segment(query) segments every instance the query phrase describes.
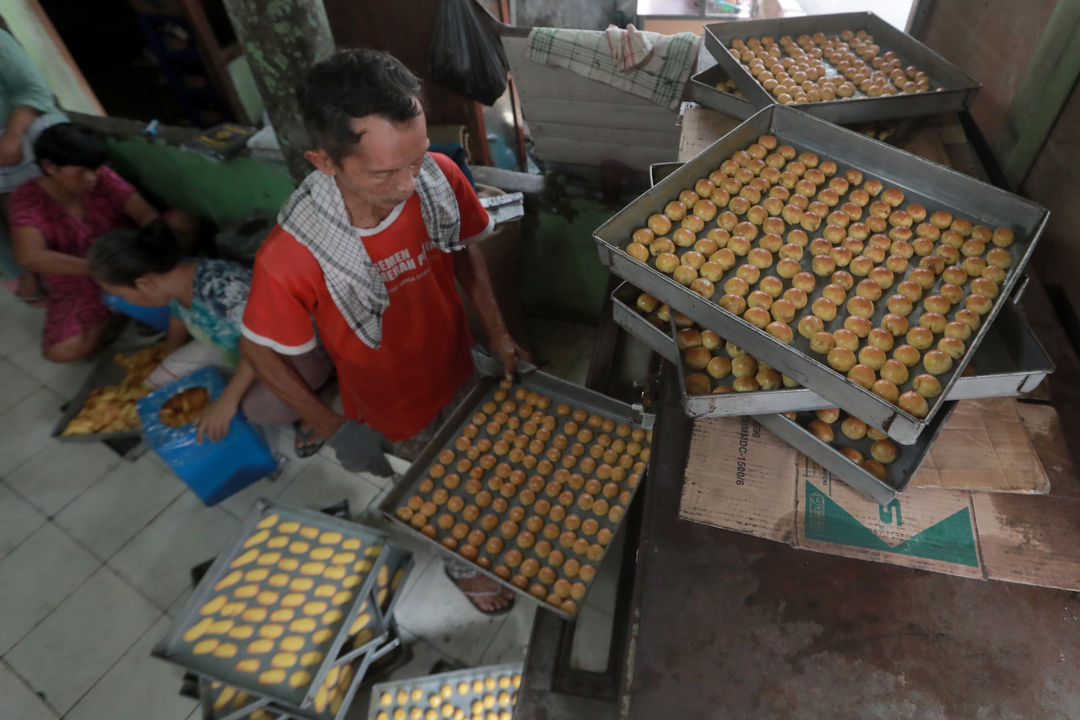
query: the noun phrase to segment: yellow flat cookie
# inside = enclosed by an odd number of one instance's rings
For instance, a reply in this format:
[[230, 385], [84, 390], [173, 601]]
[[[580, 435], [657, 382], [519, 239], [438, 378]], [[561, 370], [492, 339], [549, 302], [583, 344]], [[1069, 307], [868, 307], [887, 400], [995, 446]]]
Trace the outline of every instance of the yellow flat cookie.
[[325, 685], [317, 691], [313, 703], [314, 707], [317, 712], [321, 713], [326, 709], [328, 702], [328, 691]]
[[261, 684], [270, 685], [274, 685], [282, 683], [286, 677], [285, 671], [280, 669], [274, 669], [265, 671], [258, 676], [258, 682]]
[[219, 641], [215, 638], [208, 638], [199, 641], [194, 646], [192, 652], [196, 655], [202, 655], [210, 653], [219, 646]]
[[301, 565], [299, 570], [302, 574], [309, 575], [320, 575], [325, 569], [325, 564], [320, 562], [307, 562]]
[[339, 621], [344, 617], [344, 613], [338, 609], [333, 609], [326, 612], [321, 618], [323, 625], [331, 625]]
[[360, 584], [361, 584], [362, 580], [361, 576], [353, 574], [354, 575], [348, 575], [341, 581], [341, 585], [345, 588], [351, 588], [355, 587]]
[[332, 597], [337, 590], [336, 586], [329, 584], [324, 584], [319, 586], [315, 589], [314, 594], [317, 597]]
[[202, 606], [200, 610], [200, 614], [205, 615], [210, 615], [216, 613], [225, 605], [228, 600], [227, 596], [223, 595], [219, 595], [214, 598]]
[[289, 538], [285, 536], [279, 535], [268, 540], [266, 544], [269, 549], [280, 549], [285, 547], [289, 542]]
[[256, 597], [257, 602], [263, 605], [270, 605], [276, 603], [279, 598], [279, 593], [272, 591], [260, 591]]
[[376, 582], [379, 587], [383, 587], [386, 586], [389, 580], [389, 570], [387, 566], [383, 565], [379, 570], [376, 578]]
[[303, 637], [294, 635], [283, 638], [280, 642], [279, 645], [283, 650], [291, 652], [296, 652], [302, 649], [306, 643]]
[[[246, 658], [236, 663], [234, 667], [238, 672], [252, 673], [256, 672], [260, 666], [260, 660], [253, 658]], [[236, 700], [233, 705], [237, 705]]]
[[283, 652], [275, 655], [271, 661], [271, 665], [276, 668], [290, 668], [296, 665], [298, 660], [297, 656], [293, 653], [289, 652]]
[[375, 545], [365, 549], [364, 554], [368, 557], [376, 557], [380, 555], [383, 549], [383, 545]]
[[215, 712], [219, 712], [224, 709], [236, 694], [236, 689], [230, 686], [225, 686], [213, 703], [213, 708]]
[[303, 671], [298, 671], [289, 676], [289, 685], [295, 688], [304, 687], [310, 685], [312, 678], [311, 672]]
[[337, 553], [331, 558], [331, 563], [340, 565], [352, 563], [356, 560], [356, 554], [351, 552], [345, 552], [341, 553]]
[[303, 526], [299, 531], [300, 535], [304, 537], [312, 540], [318, 537], [320, 533], [318, 529], [313, 527], [307, 526]]
[[278, 514], [270, 514], [265, 517], [256, 523], [256, 528], [261, 529], [272, 527], [274, 525], [278, 522], [279, 518]]
[[363, 629], [355, 635], [354, 642], [354, 647], [360, 647], [366, 644], [372, 640], [374, 636], [372, 630], [368, 629]]
[[223, 606], [219, 614], [224, 617], [232, 617], [240, 614], [247, 608], [246, 603], [240, 602], [232, 602]]
[[256, 607], [245, 610], [241, 615], [243, 619], [249, 622], [261, 622], [266, 619], [268, 612], [265, 608], [260, 608]]
[[372, 567], [372, 561], [364, 559], [356, 562], [353, 568], [355, 572], [361, 573], [365, 573], [370, 571]]
[[351, 591], [341, 591], [333, 595], [331, 599], [331, 604], [338, 606], [343, 605], [349, 602], [353, 599], [354, 595]]
[[231, 586], [237, 583], [243, 575], [242, 571], [238, 570], [231, 572], [219, 581], [214, 587], [215, 590], [220, 590]]
[[199, 622], [187, 629], [182, 636], [183, 640], [187, 642], [193, 642], [203, 635], [214, 622], [211, 618], [202, 618]]
[[224, 619], [212, 623], [207, 629], [207, 634], [225, 634], [233, 627], [234, 621], [230, 619]]
[[337, 565], [332, 565], [326, 568], [323, 576], [329, 579], [340, 580], [344, 578], [346, 574], [346, 571], [344, 567]]
[[343, 537], [341, 533], [336, 531], [329, 531], [322, 534], [319, 538], [320, 542], [328, 545], [340, 543], [342, 541]]
[[304, 555], [310, 550], [310, 544], [306, 542], [298, 540], [293, 540], [289, 546], [289, 551], [295, 554]]
[[282, 523], [278, 527], [278, 531], [285, 533], [294, 533], [298, 531], [300, 527], [300, 523], [295, 521], [287, 521]]
[[410, 697], [413, 702], [419, 702], [423, 697], [423, 691], [419, 688], [414, 688], [411, 692]]
[[296, 578], [290, 581], [289, 588], [298, 592], [307, 592], [313, 587], [314, 583], [313, 578]]
[[270, 534], [268, 530], [260, 530], [251, 536], [243, 543], [243, 547], [249, 548], [262, 543], [269, 538]]
[[300, 563], [298, 559], [290, 557], [284, 558], [277, 564], [279, 569], [290, 572], [294, 571], [299, 567]]
[[213, 654], [215, 657], [224, 658], [231, 658], [235, 656], [238, 650], [237, 645], [232, 643], [222, 643], [214, 649]]
[[266, 624], [257, 629], [260, 637], [269, 638], [275, 638], [279, 637], [283, 634], [284, 630], [283, 626], [276, 624]]
[[324, 602], [318, 601], [312, 601], [305, 604], [302, 610], [303, 614], [311, 616], [318, 615], [326, 611], [328, 605]]
[[318, 665], [322, 660], [324, 656], [321, 651], [314, 650], [312, 651], [306, 652], [301, 655], [300, 662], [302, 666], [307, 667]]
[[267, 579], [266, 584], [272, 587], [285, 587], [289, 581], [289, 576], [283, 573], [277, 573]]
[[281, 600], [282, 607], [297, 607], [303, 604], [307, 596], [303, 593], [296, 592], [298, 593], [289, 593], [283, 596]]
[[258, 550], [252, 549], [245, 552], [236, 558], [230, 563], [230, 567], [236, 568], [251, 563], [259, 556]]
[[397, 694], [397, 705], [404, 705], [408, 703], [410, 698], [408, 690], [400, 689]]
[[270, 613], [270, 620], [277, 622], [287, 622], [293, 619], [295, 615], [295, 611], [290, 608], [280, 608]]
[[316, 631], [312, 635], [313, 642], [317, 643], [321, 643], [325, 642], [333, 637], [333, 632], [329, 629], [324, 628]]
[[342, 548], [345, 550], [356, 550], [360, 549], [361, 545], [361, 541], [356, 538], [346, 538], [342, 543]]
[[277, 551], [265, 553], [260, 555], [256, 561], [258, 565], [266, 566], [276, 564], [281, 558], [281, 553]]
[[270, 639], [258, 639], [248, 644], [247, 649], [248, 653], [253, 654], [261, 654], [269, 652], [274, 648], [274, 642]]
[[311, 618], [300, 618], [293, 621], [290, 625], [290, 630], [294, 632], [308, 633], [313, 631], [318, 626], [315, 620]]
[[247, 625], [241, 625], [234, 627], [228, 631], [228, 637], [236, 639], [248, 639], [254, 634], [254, 630], [253, 626]]
[[310, 557], [314, 560], [319, 560], [321, 561], [330, 559], [334, 554], [334, 549], [330, 547], [317, 547], [310, 552]]
[[370, 613], [360, 613], [354, 620], [349, 630], [349, 635], [354, 635], [362, 629], [366, 627], [371, 621], [371, 617]]
[[239, 586], [233, 593], [235, 597], [243, 599], [249, 599], [256, 596], [261, 588], [256, 584], [248, 584], [250, 585]]
[[270, 571], [266, 568], [257, 568], [247, 571], [244, 575], [244, 579], [249, 582], [260, 582], [266, 579], [269, 575]]
[[328, 688], [336, 684], [340, 673], [340, 666], [333, 666], [328, 672], [324, 680], [324, 684], [323, 686]]
[[388, 596], [388, 588], [382, 588], [377, 592], [376, 597], [376, 602], [379, 607], [385, 609], [387, 604]]
[[391, 590], [395, 590], [399, 587], [401, 582], [405, 575], [404, 567], [396, 571], [391, 581], [390, 586]]

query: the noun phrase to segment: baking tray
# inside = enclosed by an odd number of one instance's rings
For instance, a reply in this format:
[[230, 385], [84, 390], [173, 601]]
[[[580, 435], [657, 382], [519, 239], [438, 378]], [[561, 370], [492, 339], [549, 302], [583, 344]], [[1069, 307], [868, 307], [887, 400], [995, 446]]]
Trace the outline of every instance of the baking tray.
[[[947, 375], [939, 376], [945, 398], [1010, 296], [1048, 220], [1049, 212], [1035, 203], [895, 148], [787, 107], [775, 105], [761, 111], [651, 188], [593, 232], [601, 262], [621, 277], [727, 339], [819, 395], [884, 432], [901, 444], [913, 444], [932, 419], [941, 402], [932, 403], [926, 418], [918, 419], [851, 381], [809, 355], [808, 341], [797, 334], [792, 345], [787, 345], [678, 283], [669, 276], [631, 258], [621, 248], [636, 228], [644, 226], [647, 216], [660, 211], [682, 188], [691, 187], [698, 178], [706, 176], [736, 150], [747, 147], [763, 134], [771, 133], [801, 152], [813, 152], [838, 164], [840, 173], [852, 166], [905, 194], [904, 203], [922, 203], [930, 213], [943, 209], [978, 224], [1012, 228], [1017, 238], [1009, 249], [1013, 259], [996, 301], [977, 331], [968, 341], [968, 350]], [[847, 312], [841, 312], [830, 328], [840, 327]], [[871, 320], [876, 325], [885, 308], [883, 302]], [[717, 283], [718, 287], [736, 272], [734, 267]], [[823, 283], [819, 283], [809, 302], [819, 296]], [[809, 306], [791, 323], [793, 328]]]
[[[162, 640], [154, 647], [152, 654], [252, 694], [267, 697], [291, 707], [308, 708], [332, 667], [351, 659], [340, 654], [347, 637], [341, 630], [350, 626], [374, 586], [377, 576], [390, 554], [385, 533], [314, 511], [258, 499], [239, 526], [224, 551], [220, 553]], [[194, 654], [196, 640], [185, 640], [183, 635], [205, 617], [218, 617], [217, 611], [207, 614], [203, 607], [222, 596], [238, 605], [221, 619], [238, 617], [253, 630], [232, 644], [238, 646], [234, 657], [217, 657], [212, 654]], [[256, 673], [270, 668], [264, 661], [252, 672], [236, 670], [235, 663], [252, 658], [239, 650], [258, 637], [272, 640], [274, 645], [263, 654], [272, 662], [285, 650], [299, 660], [307, 652], [322, 653], [313, 662], [290, 665], [286, 674], [305, 668], [312, 678], [298, 687], [286, 687], [284, 683], [268, 684], [258, 683]], [[327, 568], [307, 565], [312, 559], [306, 549], [299, 551], [290, 547], [295, 540], [310, 546], [327, 531], [341, 535], [333, 542], [327, 541], [326, 546], [337, 545], [343, 553], [353, 553], [353, 572], [339, 578], [323, 574]], [[276, 637], [285, 634], [283, 625], [313, 614], [308, 611], [309, 602], [324, 602], [321, 614], [335, 609], [342, 612], [339, 618], [307, 631], [290, 627], [289, 632], [303, 637], [304, 644], [297, 649], [280, 649]], [[296, 579], [317, 577], [311, 573], [318, 568], [321, 585], [333, 586], [336, 592], [350, 587], [352, 596], [334, 604], [329, 596], [309, 595], [304, 589], [302, 603], [294, 605], [284, 603]], [[217, 584], [229, 581], [240, 567], [244, 574], [262, 567], [272, 571], [268, 579], [239, 579], [219, 589]], [[276, 559], [266, 562], [260, 548], [279, 537], [289, 537], [289, 544], [273, 550]], [[235, 589], [223, 594], [222, 589], [256, 587], [256, 591], [242, 607]], [[294, 608], [295, 618], [273, 619], [273, 612]], [[259, 607], [266, 608], [265, 617], [245, 617], [242, 612]], [[298, 523], [300, 528], [278, 534], [272, 529], [287, 523]], [[310, 633], [329, 628], [329, 637], [317, 641]], [[248, 541], [258, 534], [263, 540], [256, 544]], [[359, 548], [350, 549], [351, 541], [359, 541]], [[262, 592], [276, 593], [263, 601]], [[277, 625], [272, 631], [264, 630], [269, 625]], [[272, 515], [277, 520], [269, 525]]]
[[713, 110], [744, 120], [748, 118], [756, 112], [758, 108], [745, 97], [741, 97], [726, 91], [718, 89], [717, 85], [728, 80], [730, 76], [725, 67], [718, 64], [692, 75], [690, 81], [690, 97], [701, 106]]
[[120, 432], [66, 435], [62, 434], [68, 424], [83, 408], [91, 392], [98, 388], [122, 383], [126, 375], [127, 369], [113, 360], [117, 354], [133, 354], [150, 345], [116, 349], [107, 349], [104, 355], [96, 361], [89, 374], [76, 394], [67, 405], [66, 409], [52, 431], [51, 436], [62, 442], [98, 442], [121, 439], [137, 439], [143, 437], [141, 424], [137, 424], [133, 429]]
[[672, 341], [670, 334], [662, 325], [654, 324], [653, 320], [644, 316], [636, 310], [636, 299], [641, 292], [629, 283], [621, 283], [611, 295], [613, 320], [630, 334], [640, 340], [660, 356], [672, 363], [679, 363], [680, 359], [676, 345]]
[[897, 459], [886, 467], [888, 474], [886, 481], [880, 479], [842, 455], [835, 447], [855, 447], [869, 457], [867, 450], [871, 440], [852, 441], [840, 432], [840, 420], [833, 425], [836, 437], [832, 445], [822, 441], [803, 426], [814, 414], [810, 411], [799, 412], [795, 421], [781, 414], [758, 415], [753, 418], [799, 451], [842, 480], [855, 490], [881, 505], [886, 505], [906, 488], [929, 452], [957, 403], [949, 400], [934, 418], [924, 434], [913, 445], [899, 446]]
[[[881, 52], [893, 51], [908, 65], [914, 65], [929, 74], [933, 89], [929, 92], [877, 97], [858, 96], [845, 100], [811, 102], [796, 106], [803, 111], [834, 123], [856, 123], [930, 115], [963, 110], [970, 105], [981, 85], [947, 60], [911, 36], [893, 27], [870, 11], [709, 24], [705, 26], [705, 46], [756, 108], [762, 108], [775, 104], [774, 98], [727, 49], [734, 39], [758, 38], [768, 35], [778, 38], [784, 35], [796, 36], [821, 32], [832, 37], [846, 30], [865, 30], [872, 35]], [[825, 64], [835, 75], [835, 69], [825, 60]]]
[[[423, 713], [430, 709], [438, 709], [440, 717], [456, 717], [455, 711], [445, 716], [442, 706], [449, 703], [462, 712], [463, 717], [491, 717], [493, 711], [496, 717], [511, 717], [521, 681], [523, 666], [520, 662], [441, 673], [412, 679], [380, 683], [373, 686], [367, 720], [394, 720], [396, 711], [402, 710], [406, 718], [412, 717], [414, 708], [420, 708]], [[473, 702], [480, 702], [484, 712], [472, 712]], [[485, 695], [494, 699], [489, 706], [485, 704]], [[501, 693], [506, 693], [505, 702], [499, 702]], [[477, 682], [482, 683], [482, 689], [477, 689]], [[507, 716], [500, 715], [505, 711]]]
[[[436, 490], [445, 488], [442, 484], [426, 493], [419, 489], [420, 482], [429, 478], [429, 470], [443, 450], [452, 449], [455, 441], [484, 403], [491, 400], [499, 386], [498, 379], [503, 373], [502, 362], [482, 355], [477, 357], [478, 383], [435, 436], [431, 442], [380, 504], [380, 510], [393, 522], [434, 545], [442, 552], [460, 561], [468, 561], [453, 549], [443, 546], [441, 539], [447, 531], [438, 532], [436, 537], [429, 537], [412, 524], [398, 517], [397, 511], [416, 495], [429, 499]], [[552, 410], [561, 403], [646, 431], [651, 430], [655, 416], [643, 412], [640, 406], [632, 406], [533, 369], [524, 373], [509, 392], [511, 400], [518, 386], [550, 397]], [[649, 462], [645, 448], [635, 464], [639, 469], [626, 471], [626, 480], [601, 480], [602, 484], [613, 482], [619, 486], [619, 494], [602, 498], [596, 493], [597, 502], [602, 499], [612, 507], [619, 505], [625, 510], [632, 501]], [[506, 553], [513, 549], [510, 543], [519, 537], [516, 533], [503, 537], [506, 541], [502, 550], [490, 554], [484, 541], [478, 556], [490, 560], [490, 567], [486, 568], [475, 562], [469, 562], [481, 572], [521, 595], [537, 601], [529, 591], [494, 573]], [[597, 568], [607, 554], [605, 545], [598, 557], [579, 559], [572, 549], [561, 545], [562, 533], [578, 531], [577, 527], [568, 530], [563, 519], [541, 518], [545, 525], [557, 524], [561, 532], [553, 538], [542, 537], [539, 530], [535, 532], [537, 542], [545, 540], [565, 555], [567, 564], [572, 560]], [[537, 513], [531, 504], [522, 504], [520, 491], [510, 497], [503, 496], [509, 505], [500, 513], [485, 505], [481, 515], [496, 514], [499, 522], [487, 531], [492, 537], [518, 506], [526, 512], [519, 525], [523, 529], [528, 518], [548, 514]], [[585, 593], [573, 598], [576, 606], [570, 611], [545, 602], [547, 609], [566, 619], [574, 619], [585, 599], [592, 580], [564, 572], [566, 565], [557, 565], [556, 579], [585, 585]], [[600, 524], [597, 532], [608, 530], [614, 536], [623, 518], [615, 521], [578, 506], [579, 493], [574, 493], [574, 504], [565, 508], [566, 517], [577, 516], [583, 521], [594, 519]], [[466, 489], [466, 476], [463, 470], [461, 484], [449, 490], [451, 496], [460, 497], [467, 506], [475, 499]], [[541, 477], [547, 483], [555, 477], [555, 472], [543, 476], [538, 469], [530, 469], [517, 463], [506, 461], [514, 470], [523, 470], [528, 478]], [[535, 547], [519, 547], [523, 561], [536, 560], [542, 567], [549, 566], [546, 560], [535, 552]], [[455, 511], [453, 519], [455, 523], [466, 523], [470, 532], [480, 530], [483, 517], [467, 522]], [[537, 504], [543, 499], [558, 506], [555, 496], [548, 497], [546, 485], [535, 492]], [[557, 427], [551, 431], [552, 441], [565, 427], [567, 417], [557, 417]], [[487, 491], [496, 471], [488, 469], [482, 476], [483, 489]], [[481, 426], [477, 442], [485, 438], [499, 440]], [[591, 539], [582, 531], [578, 538], [590, 539], [589, 546], [598, 544], [596, 539]], [[541, 584], [530, 577], [527, 585]], [[633, 475], [640, 478], [631, 487]], [[451, 461], [456, 465], [463, 453]], [[544, 453], [552, 446], [545, 442]], [[443, 515], [443, 507], [434, 511]], [[499, 492], [493, 491], [494, 498], [499, 498]], [[567, 491], [583, 489], [569, 487]], [[648, 441], [641, 443], [647, 449]]]

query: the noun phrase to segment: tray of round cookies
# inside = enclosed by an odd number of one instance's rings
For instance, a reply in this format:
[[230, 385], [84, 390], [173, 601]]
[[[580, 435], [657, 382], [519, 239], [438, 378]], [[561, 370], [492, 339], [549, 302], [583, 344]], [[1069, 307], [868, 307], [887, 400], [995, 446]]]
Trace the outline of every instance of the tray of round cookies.
[[[599, 257], [615, 274], [828, 400], [903, 444], [913, 444], [929, 424], [1014, 289], [1050, 215], [1035, 203], [785, 106], [773, 106], [758, 113], [658, 183], [594, 231]], [[863, 348], [888, 345], [887, 356], [879, 369], [858, 360]]]

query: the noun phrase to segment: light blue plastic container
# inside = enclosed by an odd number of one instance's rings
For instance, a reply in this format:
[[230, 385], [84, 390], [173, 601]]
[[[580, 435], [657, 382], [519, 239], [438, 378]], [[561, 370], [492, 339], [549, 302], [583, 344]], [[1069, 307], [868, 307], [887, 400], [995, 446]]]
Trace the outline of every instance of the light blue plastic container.
[[209, 366], [160, 388], [137, 401], [137, 410], [148, 444], [199, 497], [208, 506], [212, 506], [274, 471], [277, 465], [269, 448], [258, 432], [239, 412], [232, 420], [226, 437], [217, 443], [204, 439], [202, 444], [196, 443], [196, 428], [194, 422], [178, 427], [165, 426], [160, 419], [160, 411], [168, 400], [181, 391], [197, 387], [206, 387], [213, 401], [220, 397], [225, 384], [217, 368]]
[[104, 303], [110, 308], [134, 318], [163, 332], [168, 330], [170, 318], [170, 312], [168, 306], [142, 306], [131, 303], [116, 295], [105, 293], [103, 299]]

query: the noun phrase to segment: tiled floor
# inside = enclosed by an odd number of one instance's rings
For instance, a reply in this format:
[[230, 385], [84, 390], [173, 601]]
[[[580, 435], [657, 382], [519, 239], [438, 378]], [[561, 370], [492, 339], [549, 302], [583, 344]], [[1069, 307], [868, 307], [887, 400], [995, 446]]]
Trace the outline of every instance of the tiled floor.
[[[321, 507], [346, 498], [364, 523], [385, 526], [374, 508], [387, 489], [387, 480], [344, 472], [328, 449], [306, 461], [292, 457], [290, 428], [268, 428], [268, 441], [290, 458], [279, 478], [260, 482], [215, 507], [207, 508], [152, 453], [130, 463], [100, 444], [61, 443], [49, 437], [63, 402], [72, 396], [88, 372], [89, 364], [51, 365], [37, 351], [44, 311], [28, 309], [5, 291], [0, 292], [0, 540], [0, 720], [33, 720], [63, 717], [80, 720], [182, 720], [199, 717], [195, 702], [177, 695], [182, 671], [148, 654], [190, 592], [188, 569], [216, 553], [254, 499], [264, 496], [308, 507]], [[426, 674], [438, 660], [466, 666], [523, 659], [536, 606], [522, 600], [510, 613], [492, 619], [475, 611], [443, 575], [441, 562], [425, 545], [396, 534], [395, 540], [415, 551], [416, 567], [396, 612], [414, 660], [395, 674], [402, 677]], [[549, 354], [549, 371], [583, 382], [593, 336], [592, 329], [565, 323], [532, 322], [533, 339]], [[606, 635], [602, 622], [582, 632], [583, 663], [590, 664], [588, 648]], [[604, 619], [605, 591], [596, 590], [595, 618]], [[366, 708], [356, 705], [349, 717], [366, 717]]]

